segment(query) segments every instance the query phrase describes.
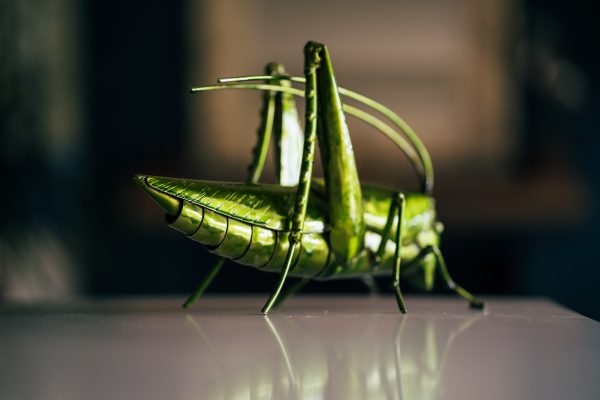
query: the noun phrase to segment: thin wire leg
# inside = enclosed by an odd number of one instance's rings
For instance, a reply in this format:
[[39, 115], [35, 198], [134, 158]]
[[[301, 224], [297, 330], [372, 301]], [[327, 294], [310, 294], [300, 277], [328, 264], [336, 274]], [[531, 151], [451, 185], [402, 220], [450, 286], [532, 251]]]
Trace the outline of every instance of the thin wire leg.
[[293, 258], [296, 251], [300, 244], [299, 242], [293, 242], [295, 243], [290, 243], [290, 247], [286, 256], [283, 269], [278, 283], [275, 289], [263, 307], [262, 312], [266, 316], [275, 303], [282, 289], [292, 264]]
[[440, 273], [442, 278], [445, 282], [449, 289], [453, 291], [468, 301], [469, 301], [471, 308], [480, 309], [484, 309], [484, 302], [480, 301], [476, 297], [466, 290], [454, 282], [449, 273], [445, 262], [440, 250], [437, 246], [430, 246], [431, 250], [435, 255], [437, 259]]
[[280, 296], [273, 306], [274, 307], [276, 308], [281, 306], [285, 301], [292, 297], [305, 287], [306, 285], [310, 280], [310, 278], [302, 278], [301, 280], [297, 282], [290, 288], [284, 293]]
[[297, 189], [293, 215], [291, 220], [292, 226], [289, 238], [290, 244], [279, 281], [274, 291], [263, 308], [262, 313], [266, 315], [275, 303], [280, 293], [292, 264], [296, 252], [300, 247], [310, 191], [312, 173], [317, 137], [317, 116], [318, 112], [317, 89], [317, 70], [320, 58], [318, 52], [322, 51], [321, 48], [307, 46], [305, 50], [305, 73], [306, 77], [305, 94], [306, 103], [305, 112], [305, 133], [300, 176]]
[[396, 236], [396, 246], [394, 258], [393, 288], [401, 314], [405, 314], [407, 312], [403, 297], [400, 288], [400, 276], [401, 256], [402, 234], [402, 221], [405, 205], [405, 196], [400, 192], [395, 200], [398, 205], [398, 226]]
[[225, 259], [220, 257], [213, 265], [206, 276], [199, 285], [195, 292], [192, 293], [183, 305], [182, 308], [187, 308], [197, 301], [198, 299], [208, 287], [212, 282], [220, 270], [224, 263]]

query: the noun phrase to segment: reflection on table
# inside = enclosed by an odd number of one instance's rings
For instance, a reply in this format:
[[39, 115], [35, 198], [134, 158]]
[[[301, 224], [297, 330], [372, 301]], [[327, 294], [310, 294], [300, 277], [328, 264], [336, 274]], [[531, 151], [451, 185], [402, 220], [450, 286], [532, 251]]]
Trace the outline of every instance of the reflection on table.
[[440, 385], [445, 360], [455, 338], [470, 327], [482, 315], [475, 312], [472, 316], [457, 318], [449, 322], [445, 319], [425, 319], [411, 316], [375, 315], [364, 318], [348, 316], [342, 323], [337, 319], [322, 317], [297, 319], [278, 316], [264, 318], [263, 334], [270, 336], [272, 344], [259, 350], [264, 356], [239, 359], [241, 354], [247, 354], [248, 346], [256, 345], [250, 340], [224, 341], [211, 336], [211, 321], [185, 316], [197, 332], [201, 344], [210, 350], [218, 379], [203, 386], [201, 398], [210, 399], [331, 399], [439, 399], [441, 394]]

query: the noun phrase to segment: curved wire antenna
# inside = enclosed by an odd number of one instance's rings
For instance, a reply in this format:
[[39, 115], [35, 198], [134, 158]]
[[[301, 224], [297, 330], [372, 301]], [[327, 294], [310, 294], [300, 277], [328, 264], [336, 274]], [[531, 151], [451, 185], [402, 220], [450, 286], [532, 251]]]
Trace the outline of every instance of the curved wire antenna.
[[[347, 104], [343, 104], [342, 107], [345, 112], [367, 123], [380, 131], [388, 138], [396, 144], [405, 153], [418, 176], [424, 181], [425, 171], [423, 170], [420, 158], [411, 145], [395, 130], [387, 124], [376, 117], [362, 110]], [[212, 85], [192, 88], [191, 93], [206, 91], [236, 89], [271, 91], [285, 92], [300, 97], [304, 97], [304, 90], [276, 85], [262, 84], [222, 84], [220, 85]]]
[[[399, 116], [393, 111], [384, 105], [369, 98], [361, 94], [342, 87], [338, 87], [338, 92], [342, 95], [357, 101], [373, 109], [383, 115], [395, 124], [407, 137], [418, 154], [424, 171], [423, 188], [426, 193], [431, 193], [433, 188], [434, 178], [433, 168], [430, 156], [426, 148], [418, 136], [410, 126]], [[241, 82], [246, 82], [259, 80], [264, 81], [277, 80], [290, 80], [291, 82], [305, 84], [305, 78], [286, 75], [259, 75], [255, 76], [246, 76], [223, 78], [218, 79], [217, 82], [225, 84]]]
[[[381, 132], [404, 152], [421, 180], [423, 193], [431, 194], [433, 187], [433, 169], [430, 157], [424, 145], [409, 125], [390, 109], [367, 97], [344, 88], [337, 87], [340, 94], [361, 103], [385, 116], [397, 126], [409, 140], [410, 145], [405, 138], [387, 124], [376, 117], [362, 110], [344, 103], [343, 110], [347, 113], [369, 124]], [[288, 93], [300, 97], [304, 97], [304, 91], [296, 88], [260, 83], [243, 83], [255, 81], [288, 80], [297, 83], [305, 83], [305, 79], [301, 77], [293, 77], [282, 75], [258, 75], [256, 76], [248, 76], [217, 79], [219, 84], [191, 88], [190, 92], [194, 93], [204, 91], [238, 89], [272, 91]]]

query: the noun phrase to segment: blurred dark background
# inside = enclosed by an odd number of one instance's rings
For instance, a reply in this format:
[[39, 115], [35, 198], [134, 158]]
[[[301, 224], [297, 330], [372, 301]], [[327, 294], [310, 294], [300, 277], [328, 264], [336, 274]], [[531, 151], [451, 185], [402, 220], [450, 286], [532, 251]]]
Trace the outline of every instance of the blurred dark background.
[[[158, 208], [130, 181], [134, 173], [222, 180], [243, 180], [258, 122], [259, 96], [254, 93], [189, 95], [189, 86], [214, 82], [217, 77], [258, 73], [268, 61], [283, 61], [294, 75], [302, 72], [302, 46], [308, 39], [323, 41], [330, 48], [339, 83], [381, 101], [402, 115], [422, 137], [432, 154], [437, 180], [435, 192], [441, 220], [446, 224], [442, 249], [456, 280], [478, 294], [545, 295], [592, 318], [600, 319], [600, 299], [594, 294], [600, 283], [600, 258], [595, 248], [598, 238], [599, 159], [598, 155], [598, 62], [594, 14], [580, 1], [488, 1], [360, 2], [225, 1], [185, 2], [103, 2], [0, 0], [0, 295], [7, 300], [43, 300], [83, 296], [189, 293], [203, 276], [213, 258], [203, 248], [167, 227]], [[351, 123], [361, 178], [405, 188], [417, 187], [405, 161], [363, 125]], [[268, 292], [276, 282], [276, 276], [228, 263], [209, 292]], [[360, 281], [338, 281], [308, 285], [308, 292], [366, 292]], [[390, 282], [380, 278], [384, 291]], [[272, 180], [272, 168], [264, 180]]]

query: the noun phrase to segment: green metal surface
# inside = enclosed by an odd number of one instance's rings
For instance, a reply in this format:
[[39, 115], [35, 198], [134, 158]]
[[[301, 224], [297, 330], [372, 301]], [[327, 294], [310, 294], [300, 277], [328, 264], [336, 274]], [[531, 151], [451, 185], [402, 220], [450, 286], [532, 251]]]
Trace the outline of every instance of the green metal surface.
[[[304, 78], [289, 77], [281, 64], [271, 63], [265, 69], [266, 75], [219, 79], [219, 85], [191, 88], [192, 92], [228, 89], [264, 90], [260, 124], [246, 183], [221, 182], [139, 175], [134, 178], [165, 212], [168, 225], [206, 246], [208, 250], [220, 258], [184, 305], [189, 306], [204, 292], [221, 268], [223, 259], [281, 274], [277, 284], [263, 309], [264, 314], [301, 287], [296, 285], [286, 294], [281, 294], [288, 275], [302, 277], [303, 284], [309, 279], [329, 279], [387, 274], [393, 276], [393, 287], [400, 311], [406, 312], [400, 286], [400, 275], [424, 290], [432, 290], [436, 270], [449, 288], [467, 300], [473, 307], [482, 307], [482, 303], [452, 280], [439, 248], [440, 236], [444, 226], [436, 219], [435, 202], [431, 195], [433, 187], [433, 169], [427, 149], [406, 122], [386, 107], [358, 93], [338, 87], [327, 46], [309, 41], [305, 47]], [[421, 194], [361, 184], [356, 166], [351, 139], [346, 122], [346, 113], [363, 120], [384, 134], [407, 156], [421, 181]], [[277, 184], [258, 183], [266, 161], [270, 142], [274, 142]], [[324, 179], [312, 179], [317, 143], [323, 164]], [[305, 97], [304, 131], [300, 126], [293, 96]], [[341, 94], [367, 107], [367, 111], [342, 103]], [[390, 121], [391, 126], [368, 111], [375, 111]], [[304, 84], [304, 90], [297, 89], [291, 84]]]
[[261, 227], [257, 225], [252, 225], [252, 234], [249, 246], [246, 252], [243, 256], [236, 260], [236, 262], [244, 265], [253, 266], [260, 268], [264, 267], [273, 257], [274, 251], [277, 241], [278, 232]]
[[336, 257], [341, 263], [350, 260], [358, 255], [364, 249], [364, 226], [361, 188], [355, 161], [353, 148], [345, 118], [328, 50], [324, 45], [312, 44], [319, 48], [321, 58], [317, 91], [319, 111], [319, 129], [318, 134], [320, 150], [327, 184], [325, 188], [329, 213], [327, 217], [331, 227], [329, 242]]
[[[271, 271], [277, 272], [288, 248], [288, 236], [290, 232], [295, 188], [269, 184], [226, 183], [148, 176], [140, 176], [136, 178], [150, 187], [148, 193], [160, 199], [172, 196], [172, 202], [182, 201], [181, 213], [173, 217], [169, 225], [194, 240], [207, 245], [212, 252], [240, 263]], [[346, 268], [346, 263], [334, 258], [327, 264], [330, 250], [327, 240], [331, 230], [325, 222], [326, 199], [324, 181], [315, 179], [312, 183], [299, 261], [295, 263], [290, 275], [316, 277], [320, 279], [345, 276], [352, 277], [365, 273], [376, 274], [389, 274], [392, 270], [395, 242], [391, 239], [387, 239], [381, 265], [374, 267], [367, 263], [360, 268]], [[440, 226], [436, 219], [434, 198], [420, 193], [405, 193], [406, 204], [402, 222], [403, 228], [402, 255], [405, 262], [413, 261], [428, 244], [438, 245]], [[363, 217], [366, 229], [364, 238], [366, 248], [373, 253], [377, 252], [396, 190], [363, 184]], [[399, 217], [391, 219], [390, 237], [396, 237]], [[343, 268], [332, 268], [328, 274], [319, 275], [328, 264]], [[198, 219], [195, 224], [189, 222], [190, 215], [196, 215]], [[182, 230], [182, 226], [186, 227], [194, 225], [196, 231]]]
[[[168, 195], [206, 209], [211, 210], [247, 223], [261, 226], [278, 231], [291, 229], [291, 218], [296, 193], [295, 188], [271, 184], [255, 184], [224, 182], [193, 180], [150, 176], [137, 178], [141, 180], [146, 179], [147, 184], [152, 190], [148, 192], [154, 197], [153, 193], [158, 192], [161, 198]], [[323, 217], [326, 211], [325, 204], [318, 198], [311, 198], [309, 211], [305, 223], [304, 232], [324, 232], [324, 227]]]

